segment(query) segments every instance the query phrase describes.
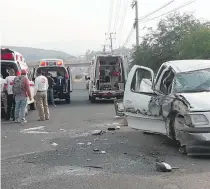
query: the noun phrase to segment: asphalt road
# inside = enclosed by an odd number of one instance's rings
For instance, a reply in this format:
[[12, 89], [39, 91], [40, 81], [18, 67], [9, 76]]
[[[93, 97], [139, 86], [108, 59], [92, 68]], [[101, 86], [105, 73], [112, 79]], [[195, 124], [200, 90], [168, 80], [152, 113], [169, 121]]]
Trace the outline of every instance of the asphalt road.
[[[122, 120], [114, 118], [114, 108], [113, 103], [104, 101], [93, 104], [89, 103], [85, 84], [78, 82], [74, 84], [74, 91], [72, 95], [72, 103], [69, 105], [64, 102], [57, 102], [57, 106], [50, 108], [51, 117], [49, 121], [43, 122], [37, 122], [37, 111], [30, 112], [27, 118], [29, 122], [23, 126], [3, 121], [1, 126], [2, 146], [2, 163], [1, 167], [2, 171], [2, 188], [7, 189], [70, 189], [141, 189], [179, 189], [177, 188], [186, 189], [210, 189], [210, 159], [196, 158], [192, 158], [179, 154], [177, 146], [170, 140], [162, 136], [142, 134], [142, 132], [130, 129], [122, 124]], [[155, 161], [163, 161], [180, 168], [169, 173], [160, 173], [155, 170]], [[90, 133], [96, 129], [100, 129], [107, 132], [99, 136], [94, 136]], [[107, 131], [107, 127], [121, 125], [121, 129], [114, 131]], [[94, 152], [95, 147], [100, 151]]]

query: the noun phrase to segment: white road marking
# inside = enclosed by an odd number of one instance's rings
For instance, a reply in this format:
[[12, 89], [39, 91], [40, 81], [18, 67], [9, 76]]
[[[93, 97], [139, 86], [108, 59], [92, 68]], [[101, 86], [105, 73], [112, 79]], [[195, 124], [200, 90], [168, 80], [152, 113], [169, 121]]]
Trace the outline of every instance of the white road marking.
[[22, 129], [21, 128], [20, 133], [29, 134], [48, 134], [48, 132], [44, 131], [44, 127], [46, 126], [38, 126], [40, 127], [35, 127], [26, 129]]
[[34, 152], [24, 153], [17, 154], [19, 155], [10, 156], [3, 158], [1, 158], [1, 160], [5, 160], [13, 158], [17, 158], [22, 156], [29, 155], [37, 153], [41, 153], [43, 151], [38, 151]]
[[45, 126], [38, 126], [40, 127], [36, 127], [25, 129], [23, 129], [23, 131], [27, 131], [38, 130], [43, 130]]
[[48, 134], [50, 132], [42, 131], [27, 131], [23, 132], [23, 133], [27, 134], [25, 133], [30, 134]]

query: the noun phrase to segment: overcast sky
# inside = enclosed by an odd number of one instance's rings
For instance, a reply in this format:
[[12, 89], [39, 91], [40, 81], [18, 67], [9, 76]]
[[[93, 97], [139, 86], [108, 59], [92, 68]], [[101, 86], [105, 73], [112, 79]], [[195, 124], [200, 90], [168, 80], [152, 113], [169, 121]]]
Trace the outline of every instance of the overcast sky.
[[[26, 46], [62, 50], [74, 55], [83, 54], [87, 49], [96, 50], [101, 49], [105, 39], [105, 32], [108, 32], [108, 28], [110, 16], [110, 6], [113, 6], [111, 21], [112, 21], [110, 32], [116, 32], [116, 40], [114, 40], [114, 46], [118, 47], [123, 45], [129, 33], [134, 21], [134, 11], [130, 5], [133, 0], [6, 0], [1, 1], [0, 10], [1, 17], [0, 18], [1, 23], [0, 27], [1, 35], [1, 43], [5, 45]], [[210, 0], [198, 0], [193, 3], [181, 9], [180, 12], [193, 12], [196, 17], [210, 20]], [[138, 0], [139, 4], [139, 18], [150, 12], [160, 7], [171, 0]], [[151, 18], [160, 15], [173, 9], [189, 1], [190, 0], [175, 0], [174, 2], [162, 10], [151, 16]], [[146, 23], [141, 23], [139, 27], [150, 26], [155, 27], [159, 19]], [[127, 45], [129, 47], [135, 43], [135, 34], [134, 32]], [[126, 4], [127, 4], [127, 10], [125, 20], [123, 23]], [[143, 30], [140, 31], [140, 37], [144, 34]], [[119, 9], [119, 15], [117, 18], [117, 14]]]

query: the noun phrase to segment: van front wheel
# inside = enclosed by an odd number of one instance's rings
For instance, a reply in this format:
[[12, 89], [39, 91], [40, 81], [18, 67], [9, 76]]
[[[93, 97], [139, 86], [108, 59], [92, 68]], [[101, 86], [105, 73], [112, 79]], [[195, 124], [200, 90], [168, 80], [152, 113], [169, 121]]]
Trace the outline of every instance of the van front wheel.
[[90, 97], [91, 104], [92, 102], [93, 104], [96, 100], [96, 98], [94, 97]]

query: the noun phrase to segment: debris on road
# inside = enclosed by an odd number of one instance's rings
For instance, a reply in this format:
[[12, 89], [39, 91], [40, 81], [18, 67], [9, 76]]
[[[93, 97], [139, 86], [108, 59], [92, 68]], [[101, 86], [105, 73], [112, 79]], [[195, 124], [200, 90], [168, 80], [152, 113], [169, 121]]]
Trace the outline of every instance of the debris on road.
[[108, 131], [114, 131], [116, 129], [114, 127], [110, 127], [109, 126]]
[[94, 142], [99, 140], [97, 137], [95, 140], [94, 138]]
[[98, 148], [94, 148], [93, 151], [97, 152], [100, 151]]
[[54, 146], [58, 146], [58, 144], [57, 143], [53, 143], [50, 145]]
[[77, 143], [77, 145], [84, 145], [84, 143]]
[[174, 169], [180, 169], [177, 167], [172, 167], [168, 164], [164, 162], [156, 162], [156, 170], [160, 172], [171, 172], [173, 168]]
[[120, 129], [121, 127], [120, 126], [116, 126], [116, 129]]
[[96, 168], [103, 169], [103, 167], [101, 166], [88, 165], [83, 167]]
[[94, 130], [93, 132], [92, 130], [92, 135], [100, 135], [104, 133], [102, 130]]

